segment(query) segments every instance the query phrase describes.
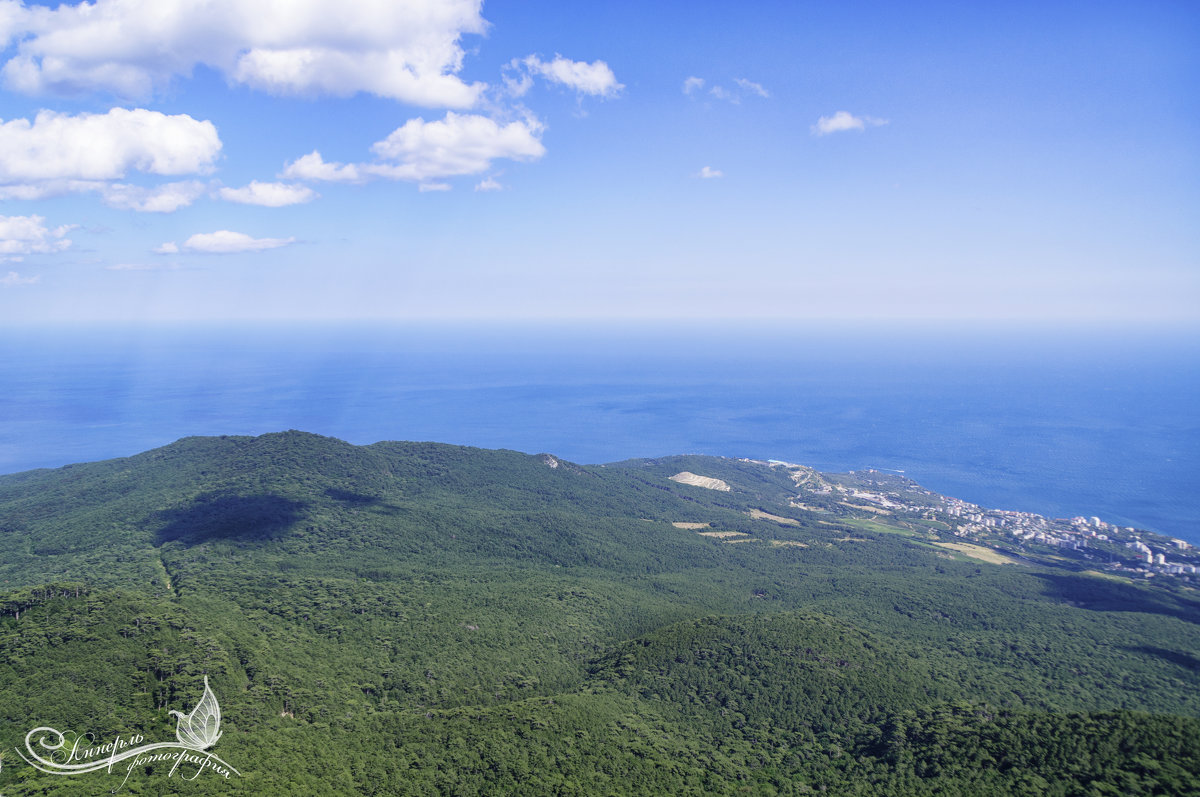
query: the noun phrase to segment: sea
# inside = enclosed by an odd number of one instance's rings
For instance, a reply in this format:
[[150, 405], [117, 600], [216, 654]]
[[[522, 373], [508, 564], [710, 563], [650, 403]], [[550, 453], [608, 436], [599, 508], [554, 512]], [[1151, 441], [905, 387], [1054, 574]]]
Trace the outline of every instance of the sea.
[[0, 474], [131, 455], [192, 435], [251, 435], [296, 428], [361, 444], [384, 440], [430, 441], [549, 454], [587, 465], [681, 453], [782, 460], [835, 472], [873, 468], [901, 473], [932, 490], [991, 508], [1031, 511], [1052, 517], [1097, 516], [1107, 522], [1159, 532], [1200, 544], [1200, 338], [1193, 329], [1067, 328], [966, 324], [940, 325], [629, 322], [510, 324], [463, 322], [391, 324], [305, 323], [0, 328]]

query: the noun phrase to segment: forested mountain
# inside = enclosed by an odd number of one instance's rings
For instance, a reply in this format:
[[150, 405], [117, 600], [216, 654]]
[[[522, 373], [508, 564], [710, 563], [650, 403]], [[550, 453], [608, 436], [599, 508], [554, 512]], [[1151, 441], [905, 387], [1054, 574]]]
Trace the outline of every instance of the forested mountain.
[[[1145, 584], [1047, 558], [995, 564], [945, 546], [938, 526], [895, 526], [795, 497], [807, 473], [768, 464], [704, 457], [675, 457], [582, 467], [553, 457], [424, 443], [352, 444], [289, 431], [258, 437], [190, 438], [134, 457], [0, 477], [0, 794], [293, 794], [1179, 794], [1200, 793], [1200, 596], [1184, 582]], [[175, 740], [177, 726], [201, 700], [205, 675], [220, 705], [220, 738], [209, 750], [238, 771], [229, 777], [159, 762], [75, 775], [45, 774], [27, 763], [26, 733], [41, 725], [84, 736], [83, 747], [140, 734], [145, 743]]]

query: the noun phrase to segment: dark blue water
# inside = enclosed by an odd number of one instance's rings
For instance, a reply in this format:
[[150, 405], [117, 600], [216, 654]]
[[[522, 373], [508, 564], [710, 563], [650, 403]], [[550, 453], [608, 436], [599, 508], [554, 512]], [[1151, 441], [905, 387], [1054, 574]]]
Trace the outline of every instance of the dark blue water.
[[134, 454], [190, 434], [253, 434], [295, 428], [364, 443], [390, 439], [427, 440], [555, 454], [584, 464], [681, 452], [782, 459], [833, 471], [871, 467], [900, 470], [932, 489], [991, 507], [1027, 510], [1053, 516], [1087, 515], [1200, 541], [1200, 346], [1192, 336], [950, 329], [754, 328], [489, 328], [427, 325], [423, 327], [246, 327], [235, 329], [7, 330], [0, 345], [0, 473]]

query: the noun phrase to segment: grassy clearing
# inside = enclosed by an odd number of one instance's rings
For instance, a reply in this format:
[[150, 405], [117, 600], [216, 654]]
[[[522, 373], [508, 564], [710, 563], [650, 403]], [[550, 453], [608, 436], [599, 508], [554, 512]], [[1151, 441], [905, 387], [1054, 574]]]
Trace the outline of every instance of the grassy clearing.
[[851, 503], [844, 501], [840, 501], [837, 503], [852, 509], [867, 511], [881, 515], [891, 515], [892, 511], [876, 507]]
[[1128, 583], [1129, 579], [1125, 577], [1112, 573], [1108, 573], [1092, 570], [1083, 570], [1081, 574], [1124, 583]]
[[989, 548], [963, 542], [936, 542], [937, 546], [955, 551], [976, 560], [998, 565], [1009, 564], [1017, 564], [1016, 560], [1003, 555]]
[[751, 509], [749, 513], [752, 518], [770, 520], [781, 524], [795, 526], [801, 526], [800, 522], [796, 519], [784, 517], [768, 513], [758, 509]]
[[923, 518], [914, 518], [909, 521], [917, 525], [928, 527], [928, 528], [946, 531], [950, 530], [952, 527], [947, 523], [940, 521]]
[[690, 522], [672, 522], [672, 524], [675, 528], [682, 529], [690, 529], [692, 530], [710, 527], [712, 523]]
[[846, 527], [850, 527], [873, 532], [898, 535], [908, 537], [922, 536], [910, 529], [898, 526], [882, 523], [874, 520], [858, 519], [846, 519], [837, 524], [828, 524], [831, 525], [840, 525]]

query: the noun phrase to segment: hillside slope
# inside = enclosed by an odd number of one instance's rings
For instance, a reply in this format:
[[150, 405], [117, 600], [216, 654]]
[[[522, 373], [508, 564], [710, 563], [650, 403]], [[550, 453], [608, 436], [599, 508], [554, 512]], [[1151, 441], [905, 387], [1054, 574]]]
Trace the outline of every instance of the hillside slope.
[[[757, 463], [689, 456], [585, 468], [553, 457], [422, 443], [356, 445], [297, 431], [256, 437], [191, 438], [133, 457], [0, 477], [0, 749], [18, 749], [36, 724], [110, 739], [115, 733], [173, 740], [176, 721], [167, 713], [197, 704], [206, 674], [221, 705], [223, 734], [214, 751], [242, 774], [227, 780], [207, 773], [185, 785], [194, 793], [733, 793], [799, 793], [822, 786], [843, 793], [915, 793], [969, 789], [1017, 793], [1180, 793], [1199, 788], [1200, 604], [1187, 589], [1149, 587], [1036, 564], [991, 565], [934, 545], [936, 531], [872, 525], [848, 512], [796, 506], [796, 472]], [[0, 762], [3, 794], [89, 794], [118, 785], [117, 774], [44, 775], [9, 752]], [[122, 789], [134, 794], [177, 794], [180, 778], [152, 765], [133, 772]], [[671, 480], [682, 471], [722, 481], [728, 492]], [[1074, 751], [1068, 768], [1045, 750]]]

